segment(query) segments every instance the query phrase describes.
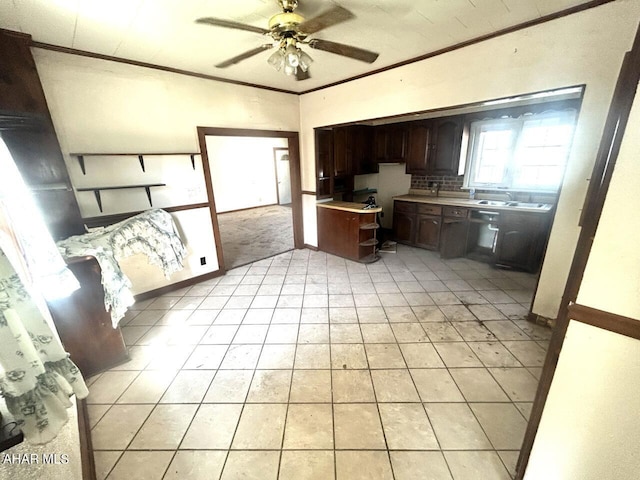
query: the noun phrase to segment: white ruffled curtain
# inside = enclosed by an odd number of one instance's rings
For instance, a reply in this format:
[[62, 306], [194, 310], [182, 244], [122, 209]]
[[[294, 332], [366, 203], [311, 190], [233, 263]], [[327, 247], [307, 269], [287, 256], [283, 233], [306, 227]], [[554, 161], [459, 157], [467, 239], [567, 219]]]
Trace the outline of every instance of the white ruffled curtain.
[[81, 374], [62, 347], [44, 300], [67, 296], [80, 286], [67, 268], [54, 243], [27, 188], [22, 179], [4, 142], [0, 140], [0, 394], [4, 399], [8, 409], [18, 423], [28, 441], [35, 443], [45, 443], [54, 438], [68, 419], [67, 410], [72, 404], [68, 398], [74, 394], [79, 398], [87, 397], [88, 391]]

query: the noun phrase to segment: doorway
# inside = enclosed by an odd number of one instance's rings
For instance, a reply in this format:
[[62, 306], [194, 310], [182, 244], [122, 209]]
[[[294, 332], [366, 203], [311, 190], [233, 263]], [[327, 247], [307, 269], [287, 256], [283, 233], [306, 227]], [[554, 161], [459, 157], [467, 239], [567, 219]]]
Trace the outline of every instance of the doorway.
[[198, 135], [213, 226], [218, 260], [221, 272], [293, 249], [303, 247], [302, 232], [302, 207], [298, 133], [243, 129], [226, 129], [207, 127], [198, 127]]
[[273, 147], [274, 155], [278, 204], [281, 205], [286, 205], [291, 204], [291, 185], [290, 166], [289, 153], [287, 148]]

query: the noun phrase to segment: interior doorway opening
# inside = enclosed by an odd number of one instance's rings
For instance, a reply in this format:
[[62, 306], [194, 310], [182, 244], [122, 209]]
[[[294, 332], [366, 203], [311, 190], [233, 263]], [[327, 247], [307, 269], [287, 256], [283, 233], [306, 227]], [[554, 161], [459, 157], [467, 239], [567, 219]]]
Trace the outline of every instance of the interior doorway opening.
[[199, 127], [198, 130], [218, 257], [221, 271], [241, 266], [297, 248], [302, 248], [302, 228], [298, 132], [224, 129]]

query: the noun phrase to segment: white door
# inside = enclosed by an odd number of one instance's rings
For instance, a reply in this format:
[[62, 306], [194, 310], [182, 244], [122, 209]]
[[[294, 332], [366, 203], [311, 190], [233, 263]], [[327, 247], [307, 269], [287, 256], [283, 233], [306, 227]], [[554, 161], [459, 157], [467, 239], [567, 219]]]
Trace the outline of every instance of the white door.
[[281, 205], [286, 204], [290, 204], [292, 200], [291, 195], [290, 170], [290, 166], [288, 150], [276, 150], [276, 169], [278, 189], [278, 203]]

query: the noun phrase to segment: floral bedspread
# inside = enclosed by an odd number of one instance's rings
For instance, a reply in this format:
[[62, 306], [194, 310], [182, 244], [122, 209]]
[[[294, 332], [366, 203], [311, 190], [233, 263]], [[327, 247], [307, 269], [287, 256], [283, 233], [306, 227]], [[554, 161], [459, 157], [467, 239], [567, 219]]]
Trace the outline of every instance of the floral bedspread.
[[131, 291], [131, 282], [122, 271], [117, 260], [138, 253], [144, 253], [149, 259], [150, 263], [160, 267], [167, 278], [173, 273], [181, 269], [186, 255], [186, 248], [180, 237], [170, 214], [160, 209], [153, 209], [132, 217], [116, 224], [85, 234], [70, 237], [57, 243], [60, 252], [64, 258], [89, 255], [96, 258], [102, 270], [102, 283], [105, 295], [105, 309], [110, 312], [114, 329], [134, 300]]

